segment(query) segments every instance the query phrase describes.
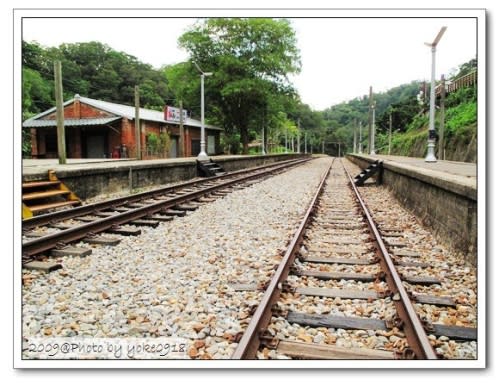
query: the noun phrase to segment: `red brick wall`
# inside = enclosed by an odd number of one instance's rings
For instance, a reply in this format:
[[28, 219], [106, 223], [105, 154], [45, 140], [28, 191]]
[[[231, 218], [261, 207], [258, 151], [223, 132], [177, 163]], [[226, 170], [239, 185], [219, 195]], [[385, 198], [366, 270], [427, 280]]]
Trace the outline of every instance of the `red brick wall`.
[[37, 130], [33, 128], [30, 129], [31, 139], [31, 155], [36, 158], [37, 157], [39, 153], [37, 135]]
[[67, 139], [68, 148], [66, 150], [67, 158], [82, 158], [81, 134], [81, 129], [77, 127], [66, 127], [65, 131]]
[[[104, 111], [95, 108], [83, 103], [76, 101], [71, 104], [64, 107], [64, 118], [70, 119], [91, 118], [97, 118], [110, 117], [114, 115]], [[56, 120], [56, 111], [40, 119], [47, 120]]]
[[[130, 149], [133, 147], [134, 150], [135, 148], [135, 128], [133, 122], [129, 120], [126, 118], [122, 118], [121, 123], [121, 143], [124, 144]], [[129, 156], [133, 156], [130, 153]]]
[[110, 128], [109, 129], [108, 142], [109, 150], [108, 148], [108, 153], [112, 155], [113, 151], [117, 148], [118, 148], [118, 153], [120, 147], [122, 143], [122, 132], [120, 132], [119, 128], [114, 130]]
[[192, 152], [191, 139], [191, 132], [190, 128], [184, 128], [185, 138], [184, 142], [185, 146], [185, 157], [190, 157]]

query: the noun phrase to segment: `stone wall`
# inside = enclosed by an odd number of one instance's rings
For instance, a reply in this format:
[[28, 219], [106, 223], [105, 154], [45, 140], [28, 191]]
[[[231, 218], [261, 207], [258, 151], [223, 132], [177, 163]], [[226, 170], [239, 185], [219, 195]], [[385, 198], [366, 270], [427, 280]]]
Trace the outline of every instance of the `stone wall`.
[[[86, 168], [56, 171], [57, 177], [69, 187], [80, 199], [85, 200], [103, 194], [113, 193], [138, 188], [147, 188], [156, 185], [169, 184], [192, 179], [197, 177], [197, 167], [196, 160], [192, 158], [145, 161], [119, 161], [103, 163], [96, 164], [95, 168], [90, 169]], [[279, 155], [255, 156], [220, 156], [211, 158], [229, 172], [301, 157], [304, 155], [292, 154], [277, 154]], [[23, 181], [44, 180], [48, 177], [46, 173], [23, 175]]]

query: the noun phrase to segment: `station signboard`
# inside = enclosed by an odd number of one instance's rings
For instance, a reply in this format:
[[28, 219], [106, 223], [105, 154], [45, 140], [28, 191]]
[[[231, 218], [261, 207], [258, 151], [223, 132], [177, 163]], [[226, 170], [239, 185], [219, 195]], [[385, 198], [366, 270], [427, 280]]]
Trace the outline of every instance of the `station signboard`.
[[[180, 109], [175, 107], [169, 106], [165, 106], [164, 113], [164, 119], [168, 121], [171, 121], [180, 122]], [[188, 111], [184, 109], [182, 110], [183, 114], [183, 121], [185, 122], [188, 117], [187, 112]]]

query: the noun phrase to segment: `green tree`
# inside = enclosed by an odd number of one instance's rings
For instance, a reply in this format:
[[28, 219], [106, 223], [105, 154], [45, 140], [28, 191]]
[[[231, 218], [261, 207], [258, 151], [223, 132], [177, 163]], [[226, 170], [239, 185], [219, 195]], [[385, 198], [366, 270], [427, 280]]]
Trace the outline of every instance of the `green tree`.
[[54, 102], [53, 93], [53, 82], [46, 80], [36, 71], [29, 68], [22, 68], [22, 88], [23, 96], [22, 100], [23, 114], [23, 119], [27, 119], [32, 116], [53, 106]]
[[297, 73], [300, 68], [300, 59], [295, 35], [288, 21], [263, 18], [214, 18], [200, 21], [179, 38], [179, 44], [189, 52], [192, 61], [196, 62], [206, 72], [213, 72], [213, 76], [207, 77], [205, 81], [207, 108], [225, 127], [229, 135], [239, 133], [243, 148], [243, 153], [247, 155], [251, 127], [255, 132], [262, 126], [262, 118], [268, 122], [269, 100], [277, 94], [289, 91], [290, 85], [286, 75]]

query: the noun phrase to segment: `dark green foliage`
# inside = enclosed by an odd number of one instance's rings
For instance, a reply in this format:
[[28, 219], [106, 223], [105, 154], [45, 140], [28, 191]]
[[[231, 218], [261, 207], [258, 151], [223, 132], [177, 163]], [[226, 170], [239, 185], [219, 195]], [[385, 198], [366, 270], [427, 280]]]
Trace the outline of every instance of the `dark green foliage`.
[[[205, 79], [206, 107], [208, 113], [224, 126], [229, 136], [239, 133], [243, 148], [243, 153], [247, 153], [249, 143], [276, 112], [283, 109], [275, 105], [282, 95], [292, 95], [292, 89], [287, 80], [287, 75], [297, 73], [300, 68], [299, 55], [294, 32], [287, 20], [278, 20], [267, 18], [214, 18], [204, 20], [195, 25], [179, 38], [179, 44], [189, 52], [191, 60], [197, 63], [204, 72], [213, 72], [213, 75]], [[199, 79], [199, 72], [190, 64], [182, 81], [187, 96], [195, 78]]]
[[455, 80], [463, 76], [468, 74], [473, 71], [477, 70], [477, 62], [476, 58], [475, 58], [459, 66], [460, 67], [456, 70], [454, 72], [449, 78], [451, 80]]
[[470, 102], [461, 104], [446, 110], [446, 122], [445, 127], [448, 134], [457, 136], [464, 137], [471, 126], [476, 126], [477, 118], [477, 104], [475, 100], [474, 102]]
[[34, 42], [23, 42], [23, 113], [25, 117], [44, 110], [54, 105], [53, 78], [53, 65], [56, 60], [60, 60], [62, 65], [64, 99], [70, 99], [76, 94], [92, 98], [130, 105], [134, 104], [134, 86], [139, 84], [141, 105], [147, 108], [162, 110], [166, 100], [171, 100], [172, 94], [168, 89], [163, 72], [139, 61], [134, 57], [122, 52], [118, 52], [104, 44], [97, 42], [63, 44], [56, 48], [45, 48]]
[[[476, 145], [477, 123], [477, 89], [474, 85], [462, 88], [447, 95], [445, 101], [445, 114], [444, 137], [437, 140], [444, 141], [446, 159], [469, 162], [476, 162]], [[408, 156], [423, 157], [427, 147], [429, 119], [427, 111], [415, 114], [410, 121], [405, 132], [394, 132], [392, 139], [391, 153]], [[476, 69], [476, 61], [472, 60], [460, 66], [459, 71], [450, 79], [457, 79]], [[388, 140], [386, 134], [382, 132], [377, 137], [377, 142], [385, 154], [388, 150]], [[438, 133], [441, 112], [439, 108], [439, 100], [437, 99], [436, 108], [435, 125]], [[444, 155], [437, 155], [440, 160]]]

